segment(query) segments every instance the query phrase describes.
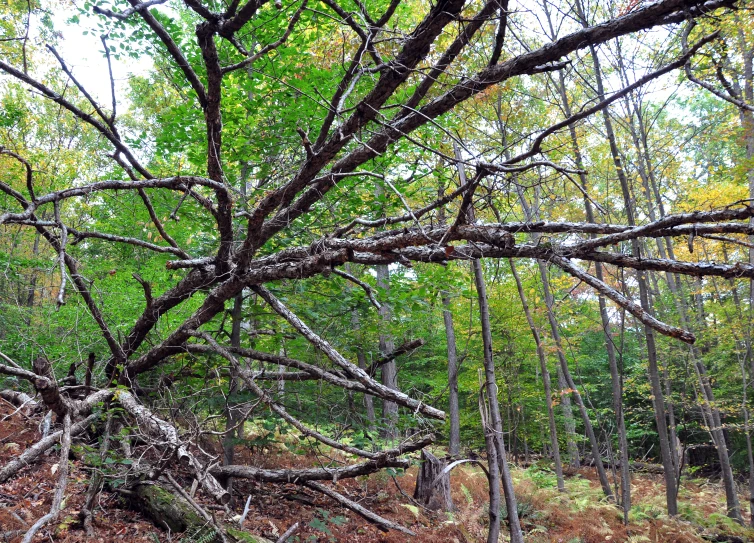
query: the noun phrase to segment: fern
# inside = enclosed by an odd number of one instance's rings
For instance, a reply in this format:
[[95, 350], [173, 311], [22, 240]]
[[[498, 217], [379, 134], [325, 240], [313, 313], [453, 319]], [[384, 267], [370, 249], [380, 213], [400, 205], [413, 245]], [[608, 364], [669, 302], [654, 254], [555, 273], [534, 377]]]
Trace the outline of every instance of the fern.
[[212, 543], [217, 537], [216, 531], [212, 528], [207, 527], [206, 530], [204, 527], [199, 529], [193, 534], [180, 540], [180, 543]]
[[467, 502], [468, 506], [472, 506], [474, 502], [473, 497], [471, 493], [467, 487], [465, 485], [461, 484], [461, 490]]

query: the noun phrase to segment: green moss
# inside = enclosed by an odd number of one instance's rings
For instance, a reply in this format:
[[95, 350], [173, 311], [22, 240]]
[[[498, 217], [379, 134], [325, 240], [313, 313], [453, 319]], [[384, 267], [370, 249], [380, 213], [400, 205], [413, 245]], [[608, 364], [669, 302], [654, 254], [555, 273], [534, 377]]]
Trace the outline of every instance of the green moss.
[[137, 493], [141, 499], [143, 508], [157, 523], [167, 527], [173, 532], [184, 532], [192, 526], [204, 526], [204, 522], [193, 508], [178, 497], [157, 485], [140, 485], [137, 489]]
[[228, 527], [226, 529], [227, 533], [237, 541], [244, 543], [270, 543], [267, 539], [241, 530]]

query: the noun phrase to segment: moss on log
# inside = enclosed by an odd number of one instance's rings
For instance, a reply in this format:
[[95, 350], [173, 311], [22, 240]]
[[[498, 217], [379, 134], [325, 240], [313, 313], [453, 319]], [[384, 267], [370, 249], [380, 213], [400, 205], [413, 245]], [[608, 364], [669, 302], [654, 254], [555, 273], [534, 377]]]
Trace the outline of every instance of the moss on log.
[[[130, 496], [130, 500], [133, 506], [151, 519], [158, 527], [168, 530], [172, 533], [184, 533], [191, 537], [191, 541], [201, 541], [205, 543], [222, 543], [222, 539], [216, 532], [213, 526], [207, 523], [190, 504], [180, 496], [154, 483], [148, 484], [144, 483], [134, 487]], [[236, 528], [225, 526], [226, 533], [235, 541], [246, 543], [270, 543], [267, 539], [255, 535]]]
[[157, 484], [140, 484], [133, 488], [134, 496], [132, 500], [134, 506], [149, 517], [156, 525], [172, 532], [182, 532], [193, 531], [206, 525], [206, 521], [202, 519], [193, 507], [179, 496], [174, 494]]

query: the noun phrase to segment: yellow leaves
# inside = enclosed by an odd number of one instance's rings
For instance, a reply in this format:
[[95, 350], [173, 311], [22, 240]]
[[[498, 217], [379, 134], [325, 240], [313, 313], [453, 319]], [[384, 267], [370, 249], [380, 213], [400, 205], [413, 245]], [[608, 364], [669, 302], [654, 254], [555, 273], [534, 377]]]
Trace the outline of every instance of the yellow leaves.
[[686, 198], [677, 204], [677, 212], [689, 212], [695, 210], [707, 210], [718, 209], [723, 205], [729, 204], [748, 197], [748, 188], [731, 180], [706, 185], [700, 187], [687, 189]]

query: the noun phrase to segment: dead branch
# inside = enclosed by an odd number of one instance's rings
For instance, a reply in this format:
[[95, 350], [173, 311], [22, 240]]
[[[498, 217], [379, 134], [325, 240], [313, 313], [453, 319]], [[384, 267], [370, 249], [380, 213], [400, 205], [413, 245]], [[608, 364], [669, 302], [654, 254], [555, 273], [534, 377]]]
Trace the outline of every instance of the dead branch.
[[[32, 464], [44, 453], [60, 441], [63, 431], [59, 430], [49, 435], [27, 449], [19, 456], [7, 463], [0, 471], [0, 484], [4, 483], [16, 474], [23, 468]], [[70, 429], [70, 436], [74, 437], [86, 431], [89, 426], [96, 421], [99, 416], [98, 414], [92, 414], [86, 418], [72, 425]]]
[[223, 543], [227, 543], [228, 540], [225, 531], [214, 521], [213, 517], [202, 508], [180, 485], [172, 476], [169, 472], [165, 472], [165, 476], [171, 484], [182, 497], [214, 528], [215, 532], [219, 537]]
[[33, 410], [39, 405], [31, 396], [19, 391], [5, 390], [0, 390], [0, 397], [14, 405], [15, 407], [22, 408], [26, 407]]
[[299, 526], [299, 522], [296, 522], [288, 528], [277, 540], [276, 543], [284, 543], [298, 530]]
[[231, 496], [212, 475], [207, 473], [203, 466], [193, 455], [179, 438], [178, 433], [173, 425], [159, 418], [136, 400], [131, 393], [124, 391], [118, 391], [116, 398], [123, 408], [133, 416], [142, 430], [152, 437], [162, 440], [162, 443], [175, 453], [181, 463], [191, 469], [194, 476], [199, 480], [203, 487], [218, 503], [227, 504], [230, 500]]
[[408, 352], [423, 346], [426, 342], [422, 339], [417, 339], [406, 342], [394, 350], [378, 360], [374, 362], [365, 370], [370, 376], [374, 376], [376, 374], [376, 370], [383, 365]]
[[413, 536], [417, 535], [414, 532], [400, 525], [386, 519], [376, 514], [328, 487], [324, 484], [313, 481], [308, 481], [301, 484], [326, 495], [350, 510], [358, 514], [370, 522], [376, 525], [383, 531], [395, 530]]
[[25, 534], [22, 543], [30, 543], [38, 531], [48, 523], [54, 521], [58, 516], [60, 512], [68, 480], [68, 459], [71, 443], [71, 436], [72, 432], [71, 421], [71, 416], [66, 413], [63, 418], [63, 423], [64, 427], [62, 431], [60, 459], [58, 466], [58, 481], [49, 513], [38, 520]]
[[192, 335], [203, 338], [214, 348], [216, 352], [224, 357], [232, 364], [234, 369], [243, 380], [247, 387], [265, 403], [271, 410], [297, 429], [305, 436], [310, 436], [331, 447], [365, 458], [373, 458], [375, 454], [340, 442], [327, 436], [307, 426], [291, 415], [278, 403], [273, 400], [267, 392], [257, 385], [249, 371], [242, 367], [231, 353], [217, 343], [209, 334], [197, 331], [189, 331]]
[[433, 442], [433, 437], [426, 437], [418, 441], [407, 443], [395, 449], [381, 452], [376, 454], [374, 459], [347, 467], [327, 468], [286, 469], [266, 469], [243, 465], [218, 466], [212, 469], [211, 473], [223, 477], [234, 477], [250, 479], [262, 482], [277, 483], [296, 483], [308, 481], [335, 481], [371, 474], [388, 467], [406, 469], [410, 463], [397, 457], [422, 449]]
[[330, 360], [340, 367], [349, 375], [368, 388], [380, 392], [383, 398], [388, 399], [405, 406], [414, 409], [434, 418], [444, 420], [445, 413], [421, 402], [413, 399], [404, 394], [380, 384], [375, 381], [362, 369], [348, 361], [326, 341], [313, 332], [310, 328], [285, 306], [266, 288], [254, 285], [253, 290], [259, 294], [276, 312], [286, 320], [316, 347], [322, 351]]
[[558, 256], [553, 256], [550, 261], [571, 275], [585, 282], [626, 310], [636, 317], [639, 321], [665, 335], [678, 339], [687, 343], [693, 344], [697, 338], [690, 332], [664, 323], [643, 310], [640, 305], [625, 296], [602, 281], [588, 273], [583, 271], [566, 259]]
[[370, 302], [377, 310], [381, 310], [381, 304], [377, 301], [375, 296], [374, 291], [371, 286], [352, 275], [348, 273], [338, 269], [333, 269], [333, 273], [342, 277], [354, 283], [362, 288], [365, 292]]

